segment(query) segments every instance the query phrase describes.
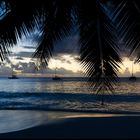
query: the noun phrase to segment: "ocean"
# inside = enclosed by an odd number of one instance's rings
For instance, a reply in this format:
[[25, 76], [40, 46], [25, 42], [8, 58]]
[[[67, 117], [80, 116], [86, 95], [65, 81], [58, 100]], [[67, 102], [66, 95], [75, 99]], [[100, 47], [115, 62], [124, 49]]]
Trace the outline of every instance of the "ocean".
[[104, 112], [135, 112], [140, 113], [140, 78], [138, 78], [136, 82], [131, 82], [126, 78], [121, 78], [115, 87], [115, 93], [104, 96], [105, 103], [102, 107], [101, 102], [101, 96], [96, 94], [92, 88], [90, 89], [86, 78], [64, 78], [59, 81], [50, 79], [52, 78], [25, 78], [21, 77], [18, 79], [10, 79], [6, 78], [0, 78], [0, 110], [6, 109], [21, 110], [48, 110], [73, 111], [77, 111], [81, 112], [88, 111], [93, 112], [91, 111]]

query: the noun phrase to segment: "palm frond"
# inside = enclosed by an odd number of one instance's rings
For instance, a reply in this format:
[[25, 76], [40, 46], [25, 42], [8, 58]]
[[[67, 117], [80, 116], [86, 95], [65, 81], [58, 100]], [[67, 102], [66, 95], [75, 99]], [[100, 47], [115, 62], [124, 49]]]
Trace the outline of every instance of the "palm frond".
[[[124, 1], [123, 5], [122, 5], [118, 8], [120, 12], [117, 15], [115, 20], [117, 27], [119, 37], [125, 44], [126, 48], [130, 49], [130, 56], [133, 55], [137, 56], [137, 61], [139, 61], [140, 59], [140, 41], [140, 5], [138, 1], [136, 0], [124, 0], [123, 3]], [[120, 0], [115, 2], [118, 4], [119, 2], [121, 5], [122, 1]]]
[[0, 33], [1, 47], [5, 50], [7, 51], [6, 53], [0, 54], [4, 56], [2, 57], [5, 58], [7, 53], [8, 53], [8, 49], [9, 47], [14, 45], [17, 44], [17, 35], [21, 38], [23, 34], [26, 35], [32, 30], [34, 29], [34, 25], [36, 20], [36, 15], [40, 13], [36, 12], [41, 10], [37, 9], [39, 10], [36, 9], [41, 7], [40, 5], [39, 7], [39, 2], [27, 3], [27, 1], [21, 0], [20, 1], [16, 0], [5, 0], [5, 9], [2, 10], [5, 10], [5, 14], [4, 12], [2, 16], [1, 14], [0, 27]]
[[43, 64], [43, 66], [46, 66], [48, 63], [49, 59], [52, 55], [53, 47], [58, 40], [60, 41], [63, 38], [71, 33], [71, 29], [72, 29], [74, 23], [74, 19], [73, 14], [75, 10], [74, 11], [75, 0], [67, 0], [69, 1], [61, 0], [52, 0], [46, 5], [44, 5], [44, 16], [45, 16], [44, 26], [42, 30], [42, 35], [40, 41], [40, 43], [36, 51], [33, 56], [35, 58], [41, 63], [39, 64]]
[[80, 53], [81, 57], [81, 61], [84, 69], [86, 70], [86, 74], [89, 78], [90, 81], [94, 81], [92, 82], [98, 94], [98, 92], [102, 93], [102, 95], [104, 91], [113, 91], [113, 86], [117, 80], [117, 74], [119, 67], [119, 63], [121, 63], [121, 60], [118, 52], [119, 50], [118, 46], [117, 45], [117, 38], [115, 34], [115, 28], [112, 23], [109, 17], [107, 16], [103, 6], [102, 7], [101, 3], [97, 3], [95, 2], [94, 4], [89, 2], [88, 4], [83, 0], [82, 2], [80, 16], [80, 35], [81, 49]]

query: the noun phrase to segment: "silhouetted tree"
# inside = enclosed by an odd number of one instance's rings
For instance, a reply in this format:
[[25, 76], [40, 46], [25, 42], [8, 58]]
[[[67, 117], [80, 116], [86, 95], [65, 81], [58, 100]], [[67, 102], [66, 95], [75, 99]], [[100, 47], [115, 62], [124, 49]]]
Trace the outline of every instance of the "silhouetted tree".
[[[6, 11], [2, 13], [5, 15], [0, 21], [0, 41], [1, 39], [0, 55], [2, 60], [4, 59], [7, 53], [9, 47], [17, 43], [17, 39], [21, 38], [22, 34], [26, 35], [33, 30], [35, 25], [41, 27], [40, 30], [41, 36], [38, 40], [38, 45], [36, 50], [34, 54], [34, 58], [35, 58], [45, 67], [48, 63], [49, 59], [52, 55], [53, 47], [57, 41], [62, 40], [66, 36], [70, 34], [72, 30], [72, 28], [77, 27], [77, 32], [80, 38], [79, 42], [80, 52], [80, 60], [82, 65], [86, 72], [86, 74], [92, 82], [91, 86], [95, 85], [94, 86], [97, 92], [103, 94], [103, 93], [113, 91], [113, 87], [117, 80], [117, 73], [119, 69], [119, 65], [121, 62], [119, 40], [123, 41], [125, 46], [131, 48], [131, 52], [137, 56], [137, 61], [140, 61], [140, 53], [139, 49], [140, 39], [140, 5], [138, 0], [71, 0], [37, 0], [28, 2], [24, 0], [5, 0], [1, 2], [1, 6], [5, 7]], [[92, 81], [95, 80], [96, 82]]]

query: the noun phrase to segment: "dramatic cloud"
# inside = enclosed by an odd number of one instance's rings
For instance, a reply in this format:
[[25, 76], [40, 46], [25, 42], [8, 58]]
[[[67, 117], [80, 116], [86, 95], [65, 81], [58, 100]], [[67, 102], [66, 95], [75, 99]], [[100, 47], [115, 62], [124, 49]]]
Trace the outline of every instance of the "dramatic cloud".
[[26, 52], [22, 51], [24, 52], [20, 52], [15, 55], [16, 56], [23, 58], [26, 57], [31, 58], [33, 54], [33, 52]]
[[[12, 74], [12, 71], [17, 72], [18, 75], [23, 75], [27, 73], [30, 74], [27, 76], [30, 76], [31, 73], [31, 75], [34, 74], [42, 74], [40, 75], [47, 74], [49, 76], [54, 76], [55, 72], [55, 69], [54, 69], [48, 67], [45, 69], [41, 69], [37, 70], [34, 62], [24, 63], [20, 62], [16, 64], [13, 64], [12, 67], [10, 66], [1, 66], [0, 72], [0, 76], [8, 76]], [[67, 77], [68, 76], [75, 76], [73, 77], [80, 76], [84, 76], [82, 75], [82, 71], [80, 71], [80, 70], [76, 72], [76, 73], [71, 70], [66, 69], [62, 67], [61, 68], [57, 68], [56, 71], [57, 69], [57, 74], [61, 76]]]
[[130, 71], [128, 67], [127, 66], [123, 73], [120, 73], [119, 76], [122, 77], [129, 77], [131, 75]]
[[79, 52], [79, 44], [78, 43], [79, 39], [78, 35], [72, 35], [68, 37], [67, 37], [60, 42], [55, 45], [54, 50], [54, 55], [59, 55], [62, 54], [60, 55], [67, 54], [78, 54]]
[[23, 58], [19, 56], [19, 57], [14, 58], [17, 60], [24, 60], [24, 58]]
[[9, 67], [2, 65], [1, 64], [0, 72], [0, 76], [7, 76], [12, 74], [12, 69]]
[[[24, 36], [14, 48], [10, 50], [12, 52], [11, 55], [8, 60], [9, 66], [1, 66], [1, 70], [0, 75], [10, 74], [12, 69], [16, 70], [14, 71], [19, 71], [23, 73], [36, 74], [40, 73], [43, 74], [48, 74], [53, 75], [54, 73], [55, 68], [57, 67], [57, 73], [61, 75], [68, 76], [68, 75], [75, 76], [82, 75], [83, 72], [80, 64], [79, 49], [80, 49], [79, 44], [79, 38], [78, 34], [74, 34], [74, 33], [60, 41], [55, 44], [54, 49], [53, 58], [50, 59], [49, 63], [48, 68], [40, 70], [37, 71], [36, 67], [34, 63], [31, 58], [33, 54], [34, 53], [38, 43], [38, 39], [40, 38], [40, 33], [36, 30], [27, 38]], [[128, 55], [130, 50], [125, 48], [124, 44], [120, 41], [119, 43], [121, 51], [121, 55], [123, 59], [123, 65], [121, 65], [121, 69], [119, 75], [120, 76], [130, 76], [131, 69], [131, 65], [133, 58], [134, 57], [132, 57], [128, 59], [126, 58]], [[134, 71], [137, 75], [140, 75], [139, 70], [140, 72], [140, 66], [135, 64]]]
[[35, 46], [22, 46], [22, 47], [30, 50], [30, 49], [33, 50], [31, 49], [35, 50]]

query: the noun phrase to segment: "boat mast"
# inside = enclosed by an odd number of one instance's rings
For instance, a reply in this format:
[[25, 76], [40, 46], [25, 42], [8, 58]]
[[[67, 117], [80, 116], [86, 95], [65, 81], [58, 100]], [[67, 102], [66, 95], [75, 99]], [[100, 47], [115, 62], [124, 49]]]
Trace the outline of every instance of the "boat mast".
[[132, 77], [133, 75], [133, 60], [132, 62]]
[[55, 76], [53, 77], [56, 77], [56, 73], [57, 65], [55, 62]]
[[14, 71], [12, 67], [12, 77], [14, 75]]
[[53, 77], [56, 77], [56, 66], [55, 69], [55, 76]]

